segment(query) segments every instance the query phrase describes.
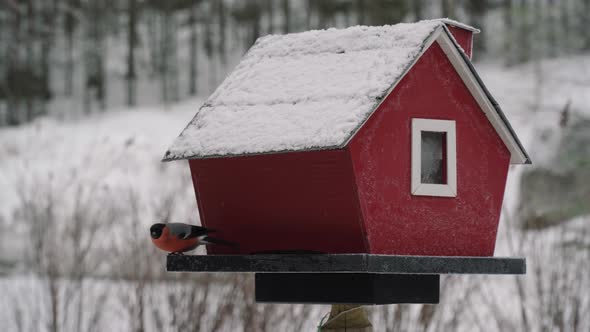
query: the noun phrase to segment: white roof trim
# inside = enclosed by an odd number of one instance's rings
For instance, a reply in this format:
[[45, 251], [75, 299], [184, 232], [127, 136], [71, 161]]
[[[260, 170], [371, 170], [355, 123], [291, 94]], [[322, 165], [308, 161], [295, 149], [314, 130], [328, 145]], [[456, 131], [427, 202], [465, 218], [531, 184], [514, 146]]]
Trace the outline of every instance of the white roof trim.
[[436, 40], [439, 45], [440, 45], [447, 57], [486, 116], [508, 149], [511, 154], [510, 164], [523, 164], [527, 163], [528, 159], [507, 126], [498, 113], [496, 109], [492, 104], [481, 86], [467, 65], [454, 43], [450, 38], [447, 33], [439, 33]]
[[447, 25], [466, 30], [473, 32], [475, 34], [477, 34], [481, 32], [480, 30], [472, 26], [447, 18], [442, 18], [438, 19], [434, 19], [440, 21]]

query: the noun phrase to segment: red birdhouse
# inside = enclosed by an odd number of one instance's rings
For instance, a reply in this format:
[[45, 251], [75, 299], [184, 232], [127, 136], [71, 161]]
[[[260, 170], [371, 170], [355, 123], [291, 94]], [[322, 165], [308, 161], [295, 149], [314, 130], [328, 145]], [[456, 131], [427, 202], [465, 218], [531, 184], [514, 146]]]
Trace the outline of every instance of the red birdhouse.
[[208, 99], [166, 153], [164, 160], [188, 159], [202, 224], [219, 231], [218, 236], [239, 244], [239, 251], [222, 247], [208, 248], [210, 254], [240, 254], [301, 251], [305, 252], [448, 256], [492, 256], [509, 165], [530, 163], [529, 158], [499, 106], [484, 85], [470, 61], [472, 37], [478, 30], [450, 20], [433, 20], [379, 27], [357, 27], [268, 36], [259, 39], [234, 70]]

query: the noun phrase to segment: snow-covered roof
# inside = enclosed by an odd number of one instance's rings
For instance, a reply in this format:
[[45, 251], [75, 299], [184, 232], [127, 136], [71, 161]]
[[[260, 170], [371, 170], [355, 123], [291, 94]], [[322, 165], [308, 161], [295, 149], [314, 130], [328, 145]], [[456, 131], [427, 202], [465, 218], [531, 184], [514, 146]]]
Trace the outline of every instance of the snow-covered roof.
[[344, 29], [317, 30], [284, 35], [272, 35], [259, 38], [234, 70], [208, 99], [166, 153], [165, 160], [303, 150], [335, 148], [344, 144], [376, 107], [392, 85], [400, 78], [421, 52], [429, 36], [444, 23], [440, 20], [417, 22], [375, 27], [357, 26]]
[[512, 154], [511, 163], [530, 163], [530, 159], [498, 105], [484, 86], [468, 58], [444, 25], [451, 25], [477, 33], [477, 29], [449, 19], [437, 19], [377, 27], [358, 26], [340, 30], [334, 29], [320, 30], [284, 35], [272, 35], [260, 38], [233, 71], [201, 107], [195, 116], [166, 152], [163, 161], [184, 159], [340, 148], [344, 146], [422, 53], [436, 38], [472, 93], [486, 96], [484, 100], [477, 101]]

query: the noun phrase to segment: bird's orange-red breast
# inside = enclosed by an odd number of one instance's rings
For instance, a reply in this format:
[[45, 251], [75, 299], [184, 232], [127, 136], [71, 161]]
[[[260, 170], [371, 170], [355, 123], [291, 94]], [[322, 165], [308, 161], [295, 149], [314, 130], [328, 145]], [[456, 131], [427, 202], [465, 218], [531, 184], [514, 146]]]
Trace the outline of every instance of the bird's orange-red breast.
[[165, 224], [161, 223], [156, 223], [150, 227], [150, 235], [155, 246], [162, 250], [174, 253], [180, 253], [192, 250], [199, 246], [201, 244], [207, 244], [224, 245], [234, 247], [238, 244], [217, 238], [213, 238], [208, 235], [209, 234], [216, 231], [214, 230], [199, 226], [181, 223], [169, 223]]
[[199, 244], [199, 240], [196, 236], [195, 238], [182, 239], [175, 235], [171, 235], [169, 231], [168, 227], [163, 227], [160, 237], [156, 239], [152, 238], [152, 242], [153, 242], [155, 246], [164, 251], [171, 252], [183, 252], [192, 250], [196, 248]]

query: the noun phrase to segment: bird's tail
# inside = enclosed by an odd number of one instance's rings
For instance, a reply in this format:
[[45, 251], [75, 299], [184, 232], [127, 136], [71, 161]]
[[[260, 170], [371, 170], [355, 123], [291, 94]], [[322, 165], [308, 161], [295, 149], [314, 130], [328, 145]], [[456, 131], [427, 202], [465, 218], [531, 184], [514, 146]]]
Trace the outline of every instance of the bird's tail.
[[223, 245], [232, 247], [236, 247], [239, 245], [238, 244], [233, 242], [227, 241], [221, 239], [213, 238], [209, 236], [205, 236], [207, 237], [202, 238], [201, 242], [205, 243], [206, 244], [210, 244]]

